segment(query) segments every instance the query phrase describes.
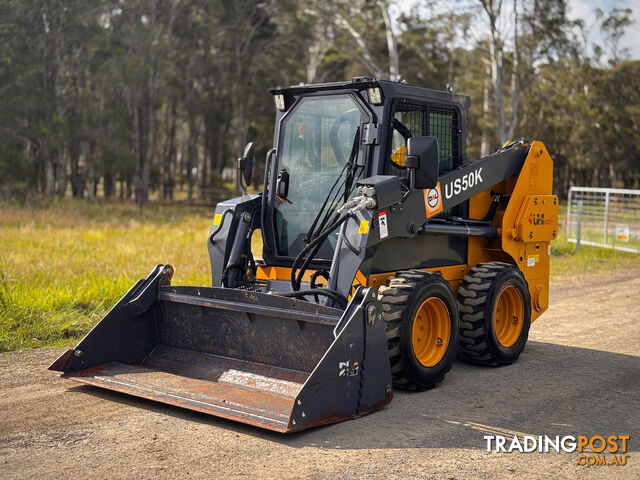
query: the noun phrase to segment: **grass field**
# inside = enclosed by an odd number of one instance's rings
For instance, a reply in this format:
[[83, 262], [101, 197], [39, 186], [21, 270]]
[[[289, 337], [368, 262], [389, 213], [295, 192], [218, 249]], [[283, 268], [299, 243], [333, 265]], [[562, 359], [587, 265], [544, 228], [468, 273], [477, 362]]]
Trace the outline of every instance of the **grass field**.
[[[145, 276], [157, 263], [170, 263], [175, 267], [174, 284], [193, 285], [208, 285], [210, 279], [206, 240], [214, 208], [149, 205], [142, 210], [130, 204], [94, 204], [69, 200], [30, 207], [0, 203], [0, 351], [14, 350], [53, 345], [71, 345], [97, 321], [137, 279]], [[640, 262], [640, 256], [607, 250], [585, 247], [575, 255], [575, 247], [562, 236], [553, 244], [552, 279], [598, 270], [620, 268], [629, 262]]]
[[138, 278], [145, 276], [157, 263], [171, 263], [176, 269], [174, 281], [180, 284], [209, 284], [210, 278], [206, 241], [212, 209], [181, 207], [150, 206], [141, 211], [132, 205], [109, 204], [101, 205], [66, 201], [33, 208], [0, 205], [0, 335], [0, 351], [20, 349], [49, 345], [70, 344], [98, 320]]

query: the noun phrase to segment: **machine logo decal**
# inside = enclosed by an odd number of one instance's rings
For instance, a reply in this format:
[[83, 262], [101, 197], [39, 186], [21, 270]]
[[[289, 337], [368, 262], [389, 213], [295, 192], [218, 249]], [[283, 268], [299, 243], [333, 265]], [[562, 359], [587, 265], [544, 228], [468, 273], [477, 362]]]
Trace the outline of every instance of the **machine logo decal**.
[[437, 207], [439, 200], [439, 195], [436, 189], [430, 189], [428, 193], [427, 200], [430, 207], [433, 208]]
[[536, 226], [546, 225], [544, 224], [550, 225], [551, 223], [551, 219], [546, 219], [545, 221], [544, 213], [540, 214], [536, 213], [530, 213], [529, 218], [529, 223]]
[[387, 212], [386, 210], [382, 210], [378, 212], [379, 235], [381, 240], [388, 237], [389, 236], [388, 229], [387, 216]]
[[358, 376], [359, 366], [359, 362], [355, 361], [353, 362], [349, 360], [345, 362], [338, 362], [338, 376], [343, 377], [354, 376]]
[[481, 175], [483, 167], [481, 167], [476, 170], [472, 172], [454, 180], [445, 185], [445, 195], [446, 199], [450, 199], [453, 195], [457, 195], [461, 193], [474, 186], [476, 186], [483, 182]]
[[424, 194], [424, 200], [426, 212], [426, 217], [428, 218], [442, 212], [443, 209], [442, 198], [440, 183], [438, 182], [435, 188], [423, 190]]

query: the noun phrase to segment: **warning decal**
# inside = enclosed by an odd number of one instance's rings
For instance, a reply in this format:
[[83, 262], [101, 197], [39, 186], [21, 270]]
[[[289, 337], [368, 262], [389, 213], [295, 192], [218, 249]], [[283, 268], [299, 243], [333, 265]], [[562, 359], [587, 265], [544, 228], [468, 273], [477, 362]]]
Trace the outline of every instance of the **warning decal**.
[[386, 210], [382, 210], [378, 212], [378, 222], [379, 226], [380, 238], [381, 240], [388, 237], [389, 233], [388, 234], [387, 212]]

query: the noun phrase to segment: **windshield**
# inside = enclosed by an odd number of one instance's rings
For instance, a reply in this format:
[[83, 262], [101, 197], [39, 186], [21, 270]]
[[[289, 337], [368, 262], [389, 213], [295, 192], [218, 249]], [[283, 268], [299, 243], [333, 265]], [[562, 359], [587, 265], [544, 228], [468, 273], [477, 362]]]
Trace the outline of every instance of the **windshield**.
[[[279, 144], [279, 172], [286, 170], [289, 176], [289, 187], [287, 197], [284, 201], [276, 200], [276, 235], [278, 254], [285, 256], [296, 256], [304, 246], [304, 239], [315, 217], [335, 182], [344, 170], [345, 165], [349, 160], [357, 128], [367, 119], [354, 99], [348, 95], [337, 95], [333, 96], [311, 97], [303, 98], [291, 113], [284, 118], [281, 125], [282, 135]], [[323, 259], [331, 259], [337, 236], [336, 231], [322, 247], [317, 256]], [[361, 165], [365, 154], [361, 148], [357, 150], [356, 162]]]

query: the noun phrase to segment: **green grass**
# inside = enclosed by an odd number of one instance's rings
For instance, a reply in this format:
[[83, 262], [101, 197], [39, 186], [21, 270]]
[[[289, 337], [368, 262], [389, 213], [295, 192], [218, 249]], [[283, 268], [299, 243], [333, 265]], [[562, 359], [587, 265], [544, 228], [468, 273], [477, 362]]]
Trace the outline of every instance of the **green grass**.
[[631, 266], [640, 267], [640, 255], [609, 249], [582, 245], [580, 250], [576, 251], [576, 244], [568, 241], [565, 230], [561, 227], [559, 236], [551, 245], [551, 251], [552, 255], [550, 272], [551, 280], [557, 280], [564, 277], [570, 277], [609, 270], [620, 269]]
[[[210, 277], [206, 240], [214, 208], [171, 207], [151, 205], [141, 210], [132, 205], [115, 203], [95, 204], [67, 200], [27, 207], [0, 203], [0, 352], [44, 346], [66, 346], [74, 344], [121, 296], [138, 278], [143, 277], [158, 263], [170, 263], [175, 267], [174, 284], [191, 285], [208, 285]], [[562, 234], [553, 244], [551, 274], [553, 279], [626, 266], [631, 262], [639, 264], [640, 256], [586, 246], [574, 254], [575, 246]], [[259, 249], [260, 239], [256, 237], [253, 242], [254, 250]]]
[[0, 351], [22, 349], [50, 345], [70, 345], [103, 315], [138, 278], [143, 277], [158, 263], [171, 263], [175, 268], [174, 283], [189, 285], [208, 285], [210, 278], [206, 241], [212, 209], [152, 206], [140, 210], [131, 205], [108, 204], [102, 205], [65, 201], [31, 208], [0, 204], [0, 335]]
[[[560, 226], [558, 238], [551, 245], [552, 258], [550, 271], [551, 281], [563, 278], [576, 276], [608, 270], [622, 269], [631, 265], [640, 266], [640, 255], [609, 249], [582, 245], [580, 250], [576, 252], [576, 244], [567, 240], [566, 230], [563, 225], [567, 212], [567, 202], [561, 202], [559, 206], [559, 222]], [[599, 238], [593, 240], [602, 241], [601, 233]]]

